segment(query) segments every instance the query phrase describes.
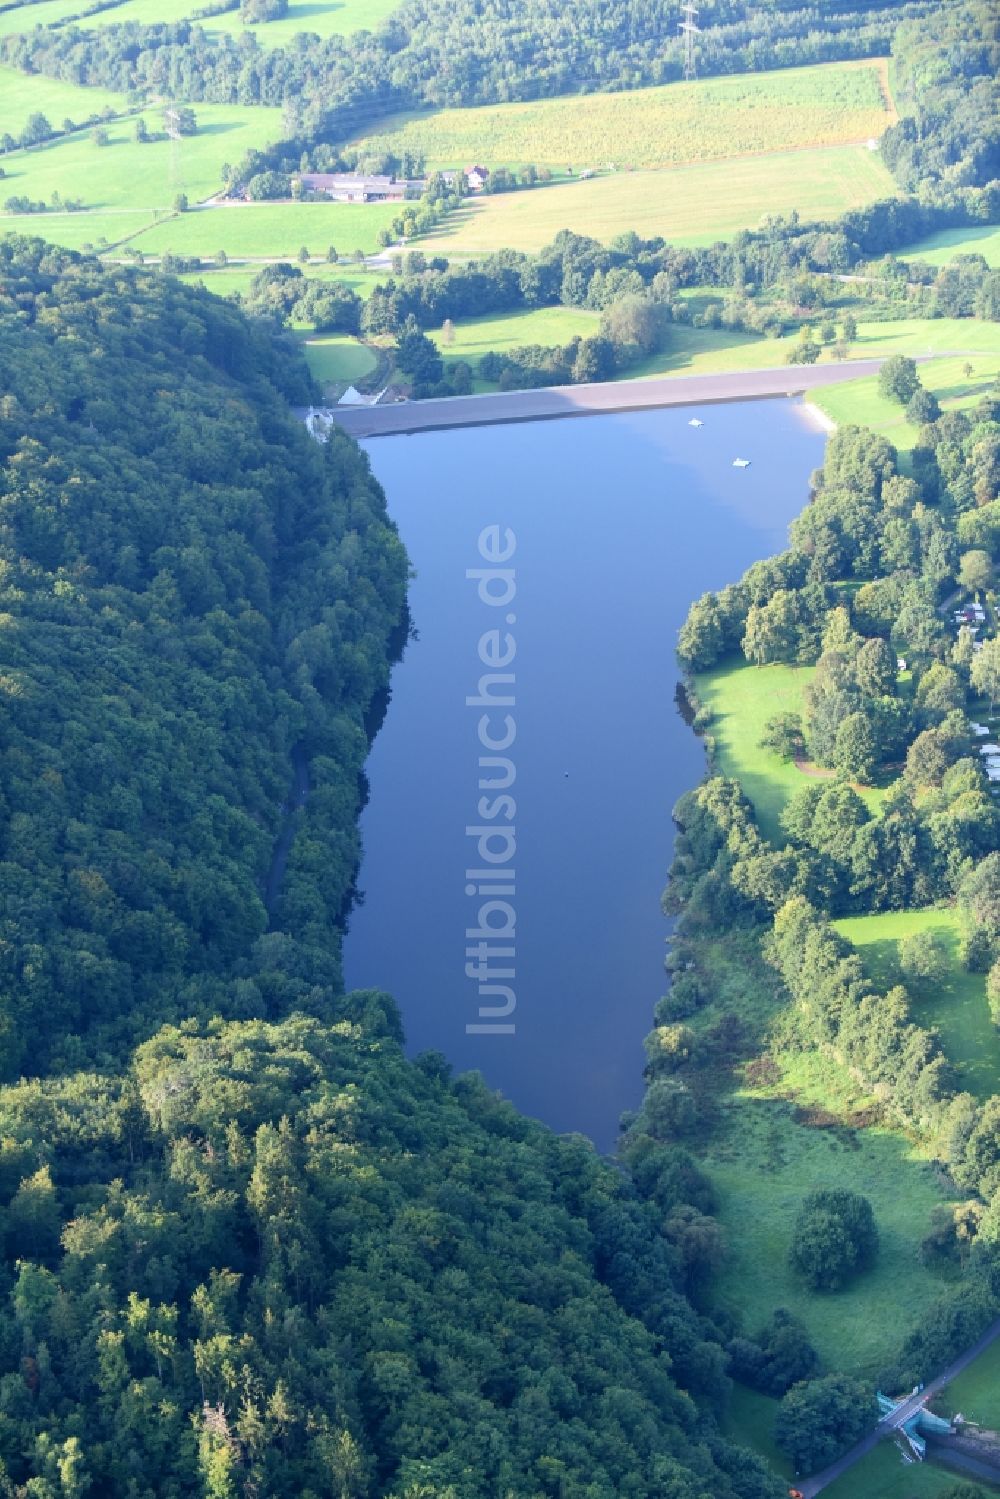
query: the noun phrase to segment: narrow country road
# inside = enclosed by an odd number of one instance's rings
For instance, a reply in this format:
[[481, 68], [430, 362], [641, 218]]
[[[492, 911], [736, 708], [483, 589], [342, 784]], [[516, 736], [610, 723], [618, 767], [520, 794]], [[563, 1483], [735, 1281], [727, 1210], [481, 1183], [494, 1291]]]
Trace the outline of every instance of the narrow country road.
[[886, 1436], [899, 1429], [925, 1404], [968, 1366], [1000, 1336], [1000, 1318], [997, 1318], [976, 1342], [950, 1364], [946, 1370], [931, 1381], [919, 1392], [909, 1397], [887, 1416], [880, 1420], [870, 1433], [828, 1468], [806, 1480], [795, 1482], [804, 1499], [812, 1499], [839, 1478], [870, 1452]]
[[332, 408], [336, 423], [357, 438], [603, 413], [791, 395], [876, 374], [884, 360], [868, 358], [835, 365], [784, 366], [776, 368], [693, 376], [673, 376], [394, 403], [376, 406]]

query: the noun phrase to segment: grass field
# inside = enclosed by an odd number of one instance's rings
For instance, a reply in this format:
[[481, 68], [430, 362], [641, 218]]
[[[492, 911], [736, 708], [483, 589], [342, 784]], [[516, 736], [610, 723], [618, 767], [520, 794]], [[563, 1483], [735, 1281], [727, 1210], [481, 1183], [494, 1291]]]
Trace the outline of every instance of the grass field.
[[156, 225], [131, 241], [132, 246], [145, 254], [158, 255], [167, 251], [185, 255], [212, 255], [222, 248], [231, 256], [255, 255], [295, 258], [303, 245], [315, 255], [323, 255], [332, 243], [343, 256], [359, 249], [371, 254], [376, 248], [377, 230], [389, 224], [397, 209], [391, 204], [356, 205], [352, 204], [262, 203], [194, 210]]
[[[793, 1104], [741, 1091], [722, 1103], [722, 1122], [701, 1160], [719, 1195], [717, 1213], [730, 1247], [716, 1286], [718, 1302], [744, 1314], [744, 1325], [752, 1331], [782, 1305], [802, 1318], [819, 1353], [828, 1367], [871, 1377], [893, 1354], [919, 1316], [921, 1301], [939, 1293], [941, 1282], [920, 1261], [919, 1244], [929, 1230], [932, 1210], [944, 1197], [933, 1166], [917, 1157], [905, 1139], [885, 1131], [817, 1128], [798, 1121]], [[786, 1265], [792, 1226], [802, 1197], [818, 1187], [841, 1187], [867, 1194], [876, 1205], [881, 1248], [876, 1266], [838, 1294], [812, 1294]]]
[[323, 384], [347, 384], [362, 378], [376, 368], [377, 360], [371, 350], [348, 335], [334, 335], [310, 335], [303, 339], [303, 348], [307, 362], [314, 376]]
[[433, 330], [430, 335], [438, 345], [447, 361], [466, 360], [475, 367], [482, 356], [491, 351], [502, 353], [519, 346], [534, 344], [549, 346], [563, 345], [576, 335], [587, 336], [596, 333], [599, 325], [599, 314], [583, 309], [567, 307], [553, 307], [472, 320], [455, 324], [453, 343], [445, 344], [441, 329]]
[[896, 1444], [887, 1441], [882, 1443], [869, 1455], [824, 1492], [825, 1499], [937, 1499], [951, 1491], [962, 1475], [949, 1472], [930, 1463], [905, 1462]]
[[773, 1440], [774, 1422], [779, 1400], [737, 1384], [733, 1389], [729, 1407], [723, 1424], [725, 1433], [734, 1442], [751, 1448], [764, 1456], [776, 1473], [789, 1480], [793, 1477], [792, 1465]]
[[[399, 0], [292, 0], [286, 18], [260, 25], [244, 26], [237, 10], [199, 23], [212, 35], [226, 30], [236, 34], [252, 33], [261, 47], [284, 46], [296, 35], [303, 32], [317, 34], [322, 37], [374, 29], [397, 8]], [[148, 24], [178, 22], [188, 18], [198, 6], [198, 0], [131, 0], [126, 4], [87, 18], [85, 25], [93, 27], [130, 21]], [[43, 0], [43, 3], [0, 13], [0, 34], [30, 30], [36, 24], [49, 26], [80, 10], [80, 0]]]
[[151, 210], [134, 210], [113, 210], [102, 213], [52, 213], [25, 215], [7, 215], [0, 213], [0, 233], [37, 235], [54, 244], [73, 250], [100, 251], [106, 245], [113, 245], [155, 222]]
[[959, 254], [978, 254], [983, 256], [992, 267], [1000, 267], [1000, 227], [996, 226], [970, 227], [941, 231], [898, 252], [900, 257], [909, 260], [922, 260], [935, 265], [946, 265]]
[[947, 1056], [960, 1072], [959, 1088], [984, 1099], [1000, 1089], [1000, 1034], [990, 1021], [984, 975], [966, 973], [958, 963], [958, 947], [961, 925], [957, 912], [947, 909], [883, 913], [835, 921], [834, 926], [857, 947], [870, 977], [883, 990], [900, 980], [896, 945], [901, 938], [918, 931], [930, 931], [939, 936], [948, 949], [951, 967], [947, 979], [931, 993], [923, 994], [910, 985], [914, 1019], [926, 1026], [938, 1027]]
[[839, 146], [709, 162], [657, 172], [618, 173], [589, 180], [467, 200], [442, 229], [420, 242], [423, 249], [449, 252], [474, 252], [506, 247], [528, 251], [540, 250], [563, 228], [605, 240], [631, 228], [645, 236], [662, 235], [677, 244], [703, 245], [758, 226], [765, 215], [798, 212], [804, 222], [834, 217], [852, 208], [895, 195], [896, 186], [878, 156], [859, 146]]
[[[175, 143], [165, 138], [140, 145], [134, 139], [134, 119], [119, 120], [107, 126], [110, 145], [97, 146], [85, 130], [53, 143], [4, 157], [3, 198], [13, 193], [48, 202], [55, 190], [67, 198], [82, 198], [87, 209], [170, 209], [178, 192], [185, 192], [192, 203], [219, 190], [221, 164], [238, 162], [248, 148], [260, 148], [281, 134], [280, 111], [272, 108], [201, 104], [196, 107], [198, 133]], [[151, 134], [161, 129], [160, 111], [154, 107], [143, 112]]]
[[994, 1343], [949, 1385], [934, 1402], [934, 1409], [950, 1415], [960, 1412], [969, 1420], [991, 1430], [1000, 1430], [1000, 1343]]
[[357, 141], [364, 147], [422, 154], [431, 168], [454, 168], [475, 160], [490, 166], [532, 164], [554, 168], [649, 168], [810, 146], [856, 143], [878, 136], [895, 117], [886, 106], [883, 61], [832, 64], [673, 84], [627, 92], [601, 93], [394, 117]]
[[[108, 107], [117, 110], [126, 108], [125, 96], [100, 88], [83, 87], [50, 79], [41, 75], [28, 75], [8, 67], [0, 67], [0, 134], [8, 132], [18, 137], [30, 114], [38, 112], [44, 113], [54, 127], [59, 128], [66, 117], [80, 121]], [[12, 13], [1, 13], [0, 18], [0, 32], [3, 24]], [[43, 7], [32, 7], [33, 14]]]

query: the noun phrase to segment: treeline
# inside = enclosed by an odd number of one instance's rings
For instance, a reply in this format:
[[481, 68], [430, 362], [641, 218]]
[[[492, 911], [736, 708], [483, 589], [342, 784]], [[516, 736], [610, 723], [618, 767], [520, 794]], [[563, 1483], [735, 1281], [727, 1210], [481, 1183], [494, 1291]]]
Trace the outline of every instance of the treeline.
[[[406, 0], [375, 32], [311, 40], [308, 47], [265, 49], [252, 37], [209, 36], [192, 22], [144, 26], [130, 21], [86, 31], [73, 26], [57, 33], [38, 29], [1, 40], [0, 57], [18, 67], [81, 83], [189, 100], [287, 106], [286, 135], [301, 147], [317, 140], [342, 141], [375, 118], [398, 109], [492, 103], [601, 89], [628, 89], [682, 77], [682, 49], [675, 6], [668, 0], [541, 0], [527, 10], [494, 0]], [[885, 54], [899, 18], [924, 15], [931, 7], [923, 0], [904, 5], [854, 3], [840, 8], [756, 7], [751, 11], [726, 0], [702, 8], [697, 64], [703, 76]]]
[[903, 22], [894, 34], [892, 47], [896, 88], [904, 111], [901, 119], [882, 138], [882, 156], [901, 184], [910, 191], [923, 191], [929, 184], [984, 185], [1000, 178], [1000, 22], [991, 0], [968, 0], [962, 5], [938, 10], [932, 27], [910, 19]]
[[[358, 449], [341, 439], [318, 448], [294, 422], [284, 400], [310, 400], [310, 384], [298, 357], [230, 305], [148, 272], [107, 269], [34, 240], [6, 239], [0, 247], [0, 462], [4, 715], [0, 858], [6, 888], [0, 1076], [117, 1053], [167, 1020], [203, 1015], [274, 1015], [306, 1005], [315, 974], [335, 983], [339, 958], [329, 932], [351, 889], [358, 854], [352, 819], [365, 750], [364, 715], [387, 681], [386, 642], [400, 622], [406, 578], [403, 552]], [[312, 760], [315, 786], [278, 910], [267, 911], [262, 894], [289, 787], [295, 745]], [[299, 971], [277, 960], [294, 930]], [[312, 839], [326, 843], [321, 870], [305, 855]]]

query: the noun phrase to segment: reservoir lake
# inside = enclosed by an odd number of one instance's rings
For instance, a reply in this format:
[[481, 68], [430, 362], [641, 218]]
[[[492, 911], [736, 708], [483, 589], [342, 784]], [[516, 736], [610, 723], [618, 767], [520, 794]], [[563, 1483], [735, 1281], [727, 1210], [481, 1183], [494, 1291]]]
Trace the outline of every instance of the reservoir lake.
[[[343, 955], [347, 987], [389, 990], [401, 1009], [409, 1052], [439, 1049], [457, 1070], [475, 1069], [523, 1111], [559, 1130], [584, 1132], [603, 1152], [613, 1149], [620, 1114], [642, 1099], [643, 1040], [665, 983], [663, 964], [669, 927], [659, 904], [672, 856], [672, 806], [705, 772], [704, 748], [676, 711], [675, 637], [693, 598], [736, 579], [754, 561], [784, 548], [788, 523], [806, 504], [810, 472], [821, 464], [824, 436], [800, 401], [776, 399], [392, 436], [364, 444], [415, 569], [409, 597], [414, 634], [393, 674], [388, 711], [368, 758], [370, 797], [362, 818], [361, 902], [351, 913]], [[484, 843], [466, 828], [509, 830]], [[483, 748], [480, 727], [486, 736], [509, 747]]]

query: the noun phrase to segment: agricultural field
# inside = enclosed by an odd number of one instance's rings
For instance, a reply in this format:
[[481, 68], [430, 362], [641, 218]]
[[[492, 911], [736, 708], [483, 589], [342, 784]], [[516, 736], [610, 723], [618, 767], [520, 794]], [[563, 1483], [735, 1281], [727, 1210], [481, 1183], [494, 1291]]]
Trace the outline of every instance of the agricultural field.
[[[200, 22], [208, 34], [226, 31], [239, 35], [251, 33], [262, 48], [286, 46], [296, 34], [309, 33], [323, 37], [348, 34], [364, 29], [373, 30], [397, 8], [400, 0], [291, 0], [287, 17], [264, 24], [244, 26], [238, 10]], [[179, 22], [188, 18], [199, 5], [199, 0], [130, 0], [125, 4], [87, 18], [88, 28], [129, 21], [147, 24]], [[35, 25], [54, 26], [81, 9], [80, 0], [44, 0], [40, 3], [0, 13], [0, 34], [31, 30]]]
[[[196, 108], [198, 133], [175, 142], [164, 137], [141, 145], [134, 139], [135, 119], [115, 120], [106, 126], [109, 144], [97, 146], [86, 129], [26, 151], [19, 151], [3, 157], [3, 197], [15, 194], [49, 202], [56, 191], [65, 198], [82, 198], [85, 208], [105, 212], [110, 209], [169, 210], [179, 192], [185, 192], [192, 204], [217, 192], [221, 184], [220, 170], [224, 162], [237, 162], [248, 149], [262, 147], [281, 133], [281, 117], [278, 109], [200, 103]], [[151, 134], [162, 129], [160, 111], [154, 106], [141, 112]]]
[[132, 240], [131, 245], [145, 254], [212, 255], [223, 248], [228, 255], [295, 259], [303, 246], [314, 255], [323, 256], [331, 244], [345, 257], [358, 250], [371, 254], [376, 249], [378, 229], [389, 225], [397, 210], [392, 204], [363, 205], [327, 203], [261, 203], [197, 209], [155, 225]]
[[941, 231], [898, 252], [899, 258], [909, 260], [919, 260], [940, 266], [948, 264], [959, 254], [978, 254], [983, 256], [991, 267], [1000, 267], [1000, 226], [988, 225], [980, 227], [966, 227]]
[[913, 932], [931, 931], [947, 948], [950, 965], [946, 980], [923, 995], [917, 987], [909, 985], [914, 1019], [922, 1025], [939, 1029], [947, 1056], [959, 1072], [959, 1088], [984, 1099], [1000, 1089], [1000, 1034], [990, 1021], [984, 975], [968, 973], [959, 965], [958, 952], [961, 923], [957, 912], [951, 909], [890, 912], [835, 921], [835, 928], [857, 948], [870, 978], [883, 990], [902, 980], [898, 966], [897, 942]]
[[25, 215], [0, 214], [0, 235], [7, 233], [38, 236], [67, 249], [99, 253], [105, 249], [131, 237], [154, 222], [155, 218], [150, 210], [119, 210], [106, 212], [52, 213]]
[[[932, 1209], [945, 1199], [936, 1171], [900, 1136], [884, 1130], [828, 1127], [825, 1116], [783, 1099], [768, 1098], [743, 1090], [720, 1102], [721, 1121], [700, 1160], [718, 1195], [717, 1215], [726, 1233], [728, 1253], [715, 1287], [718, 1304], [743, 1313], [745, 1327], [752, 1330], [766, 1321], [777, 1307], [785, 1307], [803, 1320], [818, 1352], [828, 1366], [870, 1378], [890, 1359], [919, 1315], [921, 1302], [940, 1293], [941, 1280], [921, 1263], [918, 1245], [930, 1229]], [[860, 1191], [876, 1202], [881, 1247], [876, 1265], [839, 1293], [815, 1294], [794, 1275], [787, 1262], [792, 1226], [801, 1198], [819, 1186]]]
[[457, 167], [474, 160], [490, 166], [532, 164], [558, 169], [651, 168], [798, 148], [858, 143], [879, 136], [896, 115], [889, 105], [885, 62], [879, 60], [825, 65], [672, 84], [629, 92], [601, 93], [466, 109], [450, 109], [390, 119], [355, 142], [368, 149], [421, 154], [431, 169]]
[[786, 215], [797, 210], [803, 221], [824, 220], [895, 194], [895, 185], [879, 157], [862, 146], [839, 146], [785, 152], [685, 166], [658, 172], [619, 172], [594, 179], [468, 199], [441, 228], [421, 242], [421, 249], [448, 254], [481, 252], [505, 247], [537, 252], [564, 228], [606, 241], [630, 229], [646, 237], [660, 235], [679, 245], [706, 245], [758, 226], [766, 215]]
[[[36, 75], [28, 75], [10, 67], [0, 67], [0, 133], [19, 134], [31, 113], [38, 112], [44, 113], [54, 126], [60, 126], [65, 118], [81, 121], [108, 108], [117, 111], [127, 108], [124, 96], [102, 88], [82, 87]], [[0, 13], [0, 23], [8, 18], [8, 14]], [[42, 7], [32, 7], [33, 13]], [[6, 168], [9, 157], [3, 163]]]

